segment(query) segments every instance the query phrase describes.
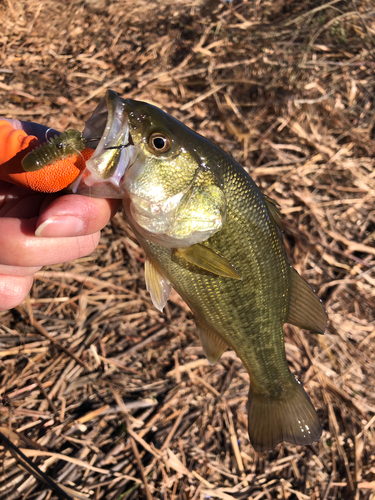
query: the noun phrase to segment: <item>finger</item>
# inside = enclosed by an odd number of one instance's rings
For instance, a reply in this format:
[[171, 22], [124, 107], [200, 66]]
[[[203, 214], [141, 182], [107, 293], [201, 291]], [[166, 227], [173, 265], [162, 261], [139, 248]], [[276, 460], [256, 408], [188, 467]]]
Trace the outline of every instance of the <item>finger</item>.
[[21, 277], [32, 276], [42, 268], [42, 266], [24, 267], [13, 266], [3, 265], [0, 264], [0, 276]]
[[90, 254], [96, 247], [100, 238], [100, 233], [98, 232], [86, 236], [55, 238], [46, 238], [34, 236], [36, 225], [36, 219], [30, 219], [4, 218], [0, 220], [0, 264], [12, 266], [21, 266], [28, 267], [50, 265], [70, 261]]
[[53, 201], [43, 212], [40, 216], [36, 224], [37, 227], [35, 235], [41, 237], [66, 237], [86, 235], [95, 233], [99, 231], [104, 227], [119, 208], [121, 201], [117, 200], [95, 199], [77, 195], [65, 195]]
[[47, 197], [50, 202], [57, 197], [55, 195], [47, 195], [43, 193], [37, 193], [21, 187], [13, 185], [7, 182], [0, 182], [0, 217], [8, 217], [29, 218], [39, 216], [41, 208]]
[[20, 277], [10, 276], [0, 276], [0, 310], [7, 310], [15, 307], [25, 300], [28, 294], [33, 283], [33, 276]]

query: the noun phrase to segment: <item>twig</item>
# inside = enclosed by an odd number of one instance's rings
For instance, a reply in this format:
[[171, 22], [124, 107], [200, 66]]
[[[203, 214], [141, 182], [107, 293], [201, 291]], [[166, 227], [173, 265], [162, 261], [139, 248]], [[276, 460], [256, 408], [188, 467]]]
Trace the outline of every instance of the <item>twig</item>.
[[[8, 447], [12, 449], [17, 456], [23, 460], [19, 460], [20, 463], [26, 470], [33, 471], [36, 476], [38, 480], [42, 480], [52, 488], [61, 499], [66, 500], [73, 500], [65, 491], [46, 474], [36, 465], [15, 445], [2, 433], [0, 431], [0, 438]], [[25, 467], [24, 461], [27, 465]]]
[[[42, 335], [65, 352], [68, 356], [72, 358], [87, 371], [89, 371], [85, 363], [78, 358], [77, 356], [64, 346], [58, 340], [51, 337], [41, 324], [33, 317], [30, 315], [28, 315], [28, 320], [31, 325]], [[25, 313], [21, 306], [18, 306], [15, 308], [23, 317]]]

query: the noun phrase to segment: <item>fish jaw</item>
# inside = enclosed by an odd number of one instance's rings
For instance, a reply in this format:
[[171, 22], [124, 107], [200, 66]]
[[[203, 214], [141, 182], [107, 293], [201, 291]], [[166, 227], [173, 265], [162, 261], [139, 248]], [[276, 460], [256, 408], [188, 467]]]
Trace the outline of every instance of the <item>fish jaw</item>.
[[140, 149], [132, 143], [129, 124], [128, 114], [126, 110], [126, 101], [118, 96], [115, 92], [108, 90], [105, 97], [101, 101], [87, 122], [83, 133], [86, 143], [96, 146], [94, 153], [86, 163], [86, 167], [69, 189], [74, 193], [99, 198], [123, 199], [126, 193], [124, 183], [125, 173], [128, 168], [142, 163], [142, 157]]

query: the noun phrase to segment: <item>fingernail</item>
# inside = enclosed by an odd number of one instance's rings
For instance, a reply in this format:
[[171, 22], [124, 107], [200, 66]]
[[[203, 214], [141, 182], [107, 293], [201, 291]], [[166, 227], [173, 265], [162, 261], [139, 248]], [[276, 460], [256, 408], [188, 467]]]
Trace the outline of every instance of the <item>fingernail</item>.
[[42, 237], [70, 237], [82, 234], [84, 229], [84, 222], [80, 219], [73, 216], [56, 216], [48, 219], [38, 226], [35, 232], [35, 236]]

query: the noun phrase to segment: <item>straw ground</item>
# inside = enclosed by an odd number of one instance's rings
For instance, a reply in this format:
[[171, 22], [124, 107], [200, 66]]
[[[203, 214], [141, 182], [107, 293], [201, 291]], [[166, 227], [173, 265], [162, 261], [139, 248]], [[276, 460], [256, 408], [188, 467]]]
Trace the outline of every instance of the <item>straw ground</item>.
[[135, 244], [121, 213], [104, 229], [98, 250], [88, 258], [41, 270], [28, 300], [21, 307], [0, 314], [1, 434], [0, 497], [8, 500], [69, 498], [118, 500], [127, 498], [198, 499], [375, 499], [375, 355], [375, 209], [375, 126], [374, 107], [375, 85], [375, 12], [372, 0], [264, 0], [226, 2], [212, 1], [69, 0], [65, 2], [30, 0], [0, 1], [0, 115], [43, 123], [62, 131], [71, 128], [81, 129], [108, 87], [122, 95], [155, 103], [230, 152], [250, 173], [264, 192], [282, 205], [286, 246], [291, 262], [316, 290], [327, 307], [330, 319], [325, 337], [285, 327], [287, 359], [294, 373], [302, 381], [320, 415], [324, 429], [321, 442], [302, 448], [283, 443], [268, 453], [255, 453], [248, 440], [246, 406], [249, 377], [234, 353], [229, 350], [215, 366], [208, 366], [197, 338], [193, 318], [183, 301], [174, 293], [163, 314], [155, 310], [145, 289], [142, 250]]

